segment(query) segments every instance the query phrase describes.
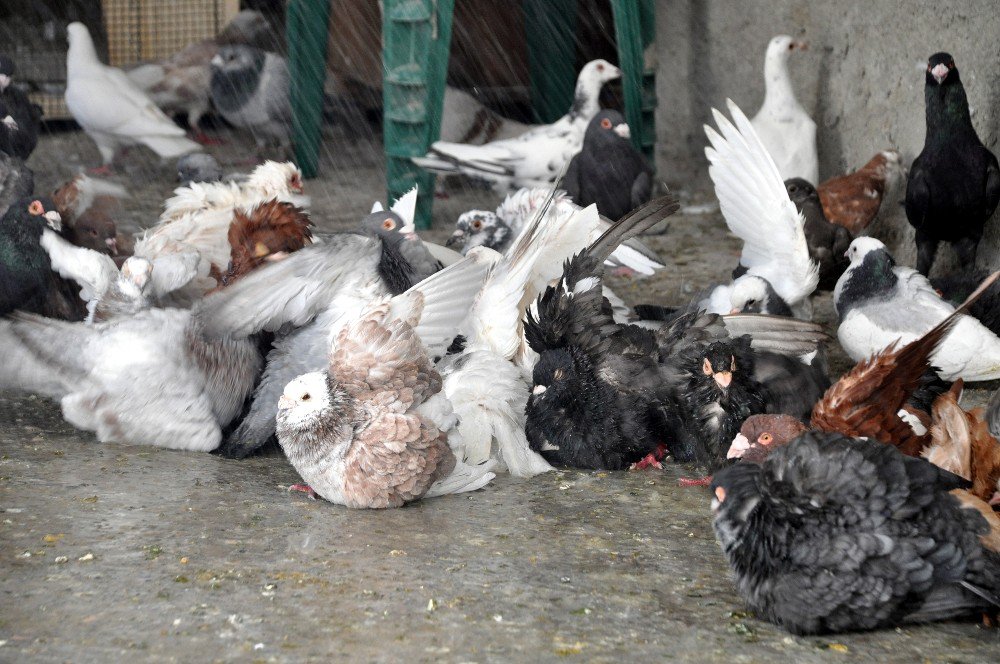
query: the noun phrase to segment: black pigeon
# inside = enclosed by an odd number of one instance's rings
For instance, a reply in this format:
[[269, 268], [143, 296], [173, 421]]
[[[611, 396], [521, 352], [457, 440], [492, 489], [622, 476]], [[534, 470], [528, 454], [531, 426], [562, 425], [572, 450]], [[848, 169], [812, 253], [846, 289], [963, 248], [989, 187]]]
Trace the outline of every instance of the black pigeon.
[[919, 458], [907, 457], [890, 445], [821, 432], [808, 432], [775, 451], [762, 464], [740, 463], [717, 472], [712, 481], [715, 533], [736, 577], [737, 587], [752, 611], [798, 635], [871, 629], [975, 614], [1000, 607], [1000, 554], [985, 548], [979, 537], [990, 530], [985, 518], [975, 509], [964, 509], [949, 491], [970, 486], [969, 482]]
[[559, 283], [548, 288], [537, 300], [537, 316], [529, 311], [525, 325], [525, 338], [540, 356], [533, 370], [533, 389], [526, 408], [526, 434], [530, 447], [552, 464], [584, 468], [622, 470], [652, 453], [663, 440], [664, 427], [658, 395], [662, 381], [657, 361], [659, 350], [655, 332], [635, 326], [615, 324], [610, 304], [602, 295], [603, 262], [626, 237], [647, 229], [678, 209], [675, 198], [663, 197], [613, 225], [586, 250], [568, 260]]
[[40, 243], [43, 234], [47, 228], [57, 232], [62, 229], [60, 218], [51, 199], [43, 197], [27, 197], [14, 202], [0, 221], [0, 316], [18, 309], [40, 313], [46, 302], [52, 271], [49, 256]]
[[650, 200], [653, 183], [652, 179], [653, 171], [643, 156], [629, 141], [629, 128], [620, 112], [612, 110], [602, 110], [588, 123], [581, 151], [570, 162], [561, 184], [577, 205], [584, 206], [595, 204], [601, 214], [612, 219], [617, 219]]
[[917, 253], [916, 269], [925, 276], [929, 275], [940, 240], [951, 243], [963, 268], [973, 267], [985, 224], [1000, 203], [1000, 168], [996, 157], [981, 142], [972, 124], [966, 94], [953, 58], [949, 53], [933, 54], [928, 61], [925, 80], [926, 137], [923, 150], [913, 162], [907, 181], [905, 209], [909, 223], [915, 228]]
[[37, 146], [39, 125], [42, 115], [42, 108], [30, 102], [25, 92], [14, 84], [15, 65], [7, 55], [0, 55], [0, 152], [26, 160]]
[[825, 216], [817, 190], [812, 184], [801, 178], [792, 178], [784, 181], [789, 197], [805, 220], [804, 229], [810, 257], [819, 265], [819, 275], [818, 290], [833, 291], [837, 281], [849, 264], [845, 254], [853, 238], [849, 230], [842, 226], [829, 222]]
[[765, 412], [773, 414], [787, 414], [803, 421], [809, 421], [813, 407], [822, 397], [831, 384], [825, 358], [820, 356], [815, 357], [807, 364], [800, 358], [767, 351], [756, 351], [754, 359], [753, 378], [761, 387], [765, 403]]
[[[956, 306], [962, 304], [991, 273], [987, 270], [969, 266], [965, 270], [931, 279], [931, 285], [940, 292], [943, 298]], [[994, 333], [1000, 336], [1000, 282], [996, 282], [989, 287], [969, 308], [967, 313], [977, 319]]]

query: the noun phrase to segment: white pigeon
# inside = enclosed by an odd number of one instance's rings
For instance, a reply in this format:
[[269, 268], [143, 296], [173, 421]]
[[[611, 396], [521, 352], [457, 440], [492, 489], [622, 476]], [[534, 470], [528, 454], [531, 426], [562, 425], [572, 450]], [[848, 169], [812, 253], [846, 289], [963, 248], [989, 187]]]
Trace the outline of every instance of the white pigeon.
[[773, 37], [769, 43], [765, 58], [765, 98], [763, 104], [752, 122], [758, 136], [772, 157], [783, 180], [795, 177], [804, 178], [815, 186], [819, 183], [816, 138], [816, 125], [796, 99], [788, 72], [788, 57], [794, 51], [807, 49], [807, 44], [784, 35]]
[[[837, 282], [834, 293], [834, 301], [840, 320], [837, 334], [842, 347], [853, 360], [860, 361], [874, 355], [893, 343], [907, 344], [922, 336], [952, 313], [956, 308], [941, 298], [927, 279], [912, 268], [898, 266], [882, 242], [870, 237], [859, 237], [852, 242], [848, 251], [850, 265]], [[985, 381], [1000, 378], [1000, 339], [974, 317], [962, 314], [931, 357], [932, 364], [944, 380]]]
[[[157, 225], [145, 231], [136, 241], [134, 255], [148, 259], [156, 266], [152, 273], [151, 295], [158, 299], [174, 293], [175, 304], [188, 304], [216, 286], [216, 280], [209, 276], [213, 266], [220, 272], [224, 272], [229, 262], [231, 249], [227, 232], [237, 208], [249, 210], [258, 204], [273, 199], [290, 202], [301, 207], [308, 207], [309, 199], [303, 195], [301, 171], [293, 163], [268, 161], [257, 167], [244, 182], [192, 182], [176, 189], [173, 197], [167, 200]], [[159, 264], [166, 257], [181, 254], [195, 254], [198, 258], [195, 271], [185, 283], [175, 271], [183, 266], [175, 262]]]
[[[553, 196], [551, 187], [521, 188], [507, 195], [497, 208], [495, 213], [473, 210], [462, 214], [456, 223], [456, 228], [446, 246], [458, 246], [463, 253], [475, 246], [486, 246], [504, 254], [544, 205], [548, 207], [547, 216], [551, 218], [551, 223], [562, 224], [583, 209], [573, 201], [564, 191], [557, 190]], [[622, 268], [646, 276], [665, 266], [656, 254], [637, 239], [633, 238], [617, 247], [605, 264], [613, 268]], [[609, 228], [612, 222], [606, 218], [600, 217], [601, 230]]]
[[593, 116], [600, 110], [598, 97], [603, 83], [621, 77], [621, 70], [601, 58], [584, 66], [578, 77], [573, 104], [567, 114], [552, 124], [538, 126], [515, 138], [494, 141], [483, 145], [471, 145], [438, 141], [432, 144], [430, 152], [423, 158], [413, 158], [414, 163], [430, 171], [446, 174], [459, 173], [490, 182], [499, 191], [521, 187], [543, 186], [555, 180], [572, 158], [581, 148], [586, 127]]
[[[726, 101], [735, 125], [713, 108], [713, 113], [719, 132], [706, 125], [704, 129], [711, 144], [705, 151], [710, 164], [709, 171], [724, 218], [730, 230], [744, 241], [740, 261], [747, 273], [765, 279], [796, 316], [807, 319], [811, 316], [810, 296], [818, 284], [818, 265], [810, 259], [804, 231], [804, 219], [788, 196], [783, 180], [769, 154], [758, 138], [749, 120], [731, 100]], [[708, 299], [699, 304], [710, 313], [729, 314], [735, 306], [732, 297], [733, 285], [715, 287]]]
[[67, 55], [67, 83], [65, 101], [74, 118], [97, 145], [105, 166], [110, 165], [118, 147], [134, 144], [146, 145], [164, 159], [174, 158], [200, 149], [198, 145], [186, 138], [185, 132], [160, 110], [146, 94], [120, 69], [104, 65], [98, 58], [90, 33], [82, 23], [74, 22], [67, 27], [69, 47]]

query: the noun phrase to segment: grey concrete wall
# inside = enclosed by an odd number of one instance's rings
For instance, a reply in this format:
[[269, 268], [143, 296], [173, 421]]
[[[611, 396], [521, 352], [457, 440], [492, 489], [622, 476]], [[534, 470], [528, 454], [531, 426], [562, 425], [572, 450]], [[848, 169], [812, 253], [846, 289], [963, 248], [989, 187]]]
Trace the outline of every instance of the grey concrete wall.
[[[908, 164], [922, 149], [925, 131], [923, 95], [925, 62], [930, 54], [944, 49], [954, 56], [968, 94], [974, 124], [983, 143], [997, 154], [1000, 147], [1000, 0], [836, 0], [830, 3], [802, 0], [657, 0], [658, 173], [668, 184], [689, 187], [707, 186], [707, 163], [702, 152], [706, 142], [701, 126], [710, 120], [710, 107], [724, 108], [725, 99], [730, 96], [751, 118], [763, 101], [763, 58], [766, 44], [773, 35], [787, 34], [810, 41], [810, 51], [792, 55], [790, 69], [798, 99], [817, 122], [821, 180], [858, 168], [880, 149], [897, 147]], [[899, 261], [912, 265], [915, 255], [911, 231], [898, 205], [871, 230], [888, 243]], [[1000, 212], [988, 224], [978, 263], [1000, 268]], [[947, 269], [954, 257], [950, 249], [942, 247], [937, 268]]]

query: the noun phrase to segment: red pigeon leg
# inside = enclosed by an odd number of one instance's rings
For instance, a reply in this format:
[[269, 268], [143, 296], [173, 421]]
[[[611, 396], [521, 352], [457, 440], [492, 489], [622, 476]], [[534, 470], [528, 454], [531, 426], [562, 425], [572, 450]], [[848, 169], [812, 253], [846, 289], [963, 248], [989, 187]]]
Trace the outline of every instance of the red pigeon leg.
[[288, 491], [290, 492], [294, 491], [306, 493], [309, 497], [311, 499], [315, 500], [319, 498], [318, 494], [307, 484], [293, 484], [288, 487]]
[[641, 470], [651, 467], [662, 470], [663, 468], [661, 461], [665, 458], [667, 451], [667, 445], [660, 443], [655, 450], [637, 462], [632, 464], [629, 468], [630, 471]]
[[678, 484], [683, 487], [705, 486], [709, 486], [712, 480], [712, 476], [710, 475], [699, 478], [681, 478], [678, 480]]

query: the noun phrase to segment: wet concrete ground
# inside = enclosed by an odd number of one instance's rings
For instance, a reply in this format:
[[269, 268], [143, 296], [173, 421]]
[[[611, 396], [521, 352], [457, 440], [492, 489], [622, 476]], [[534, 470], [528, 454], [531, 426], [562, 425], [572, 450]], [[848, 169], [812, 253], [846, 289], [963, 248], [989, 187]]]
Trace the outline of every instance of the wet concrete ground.
[[[554, 472], [526, 481], [502, 476], [481, 492], [431, 500], [384, 513], [352, 511], [286, 491], [299, 477], [279, 453], [238, 462], [207, 455], [99, 442], [63, 423], [57, 406], [41, 399], [0, 392], [0, 604], [0, 661], [307, 661], [577, 661], [670, 660], [738, 662], [993, 662], [1000, 651], [1000, 634], [968, 621], [822, 638], [796, 638], [745, 613], [711, 529], [707, 490], [678, 487], [677, 478], [698, 473], [689, 466], [637, 473]], [[680, 304], [696, 288], [726, 275], [739, 248], [716, 214], [677, 216], [666, 235], [649, 239], [671, 266], [655, 279], [616, 283], [626, 300]], [[335, 169], [329, 154], [323, 179], [307, 183], [316, 220], [324, 228], [344, 227], [383, 195], [377, 159], [362, 143], [340, 140], [337, 154], [355, 166]], [[45, 188], [96, 158], [93, 148], [75, 133], [46, 137], [32, 161]], [[148, 226], [171, 187], [169, 168], [133, 169], [118, 178], [136, 193], [125, 207], [126, 222]], [[437, 205], [439, 227], [430, 236], [441, 239], [454, 212], [471, 206], [490, 207], [491, 193], [462, 191]], [[819, 301], [820, 320], [833, 320], [828, 297]], [[989, 391], [971, 390], [971, 403], [983, 402]], [[834, 348], [833, 367], [841, 372], [846, 363]], [[224, 156], [240, 153], [238, 142], [218, 151]]]

